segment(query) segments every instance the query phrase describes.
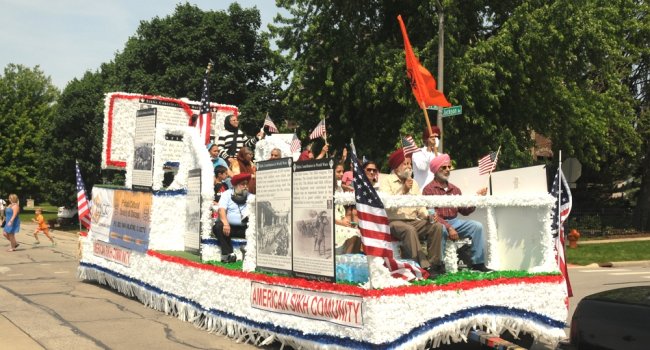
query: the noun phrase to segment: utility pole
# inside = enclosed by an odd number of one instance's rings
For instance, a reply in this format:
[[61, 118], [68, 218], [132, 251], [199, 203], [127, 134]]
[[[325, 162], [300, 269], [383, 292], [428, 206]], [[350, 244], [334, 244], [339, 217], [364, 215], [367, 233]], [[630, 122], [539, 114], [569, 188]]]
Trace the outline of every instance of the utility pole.
[[[437, 90], [444, 94], [443, 88], [444, 84], [444, 17], [443, 8], [440, 0], [436, 0], [438, 16], [438, 34], [439, 40], [438, 51]], [[438, 107], [437, 114], [437, 125], [440, 130], [440, 142], [438, 148], [438, 153], [443, 153], [443, 147], [444, 137], [442, 107]]]

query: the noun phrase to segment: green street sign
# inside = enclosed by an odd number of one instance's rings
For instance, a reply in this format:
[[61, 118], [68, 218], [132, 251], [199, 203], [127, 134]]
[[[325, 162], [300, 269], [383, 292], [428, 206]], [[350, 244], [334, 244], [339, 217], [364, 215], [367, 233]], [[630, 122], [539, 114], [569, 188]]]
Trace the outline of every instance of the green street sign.
[[456, 106], [454, 106], [442, 109], [442, 116], [444, 117], [448, 117], [462, 114], [462, 106], [460, 105]]

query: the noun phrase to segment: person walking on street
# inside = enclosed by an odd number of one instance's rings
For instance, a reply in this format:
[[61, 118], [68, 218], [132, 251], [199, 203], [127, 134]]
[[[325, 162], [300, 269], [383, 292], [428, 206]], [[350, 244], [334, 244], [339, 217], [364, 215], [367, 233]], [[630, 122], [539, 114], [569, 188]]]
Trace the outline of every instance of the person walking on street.
[[56, 246], [56, 243], [50, 235], [49, 232], [49, 225], [46, 223], [42, 214], [42, 208], [36, 208], [35, 213], [35, 217], [31, 220], [38, 225], [35, 230], [33, 234], [36, 240], [35, 245], [40, 244], [40, 241], [37, 235], [39, 231], [41, 232], [50, 240], [53, 247]]
[[20, 210], [18, 198], [17, 194], [9, 194], [9, 204], [5, 210], [5, 225], [3, 230], [3, 234], [6, 239], [10, 242], [10, 248], [6, 251], [11, 252], [14, 252], [19, 245], [16, 241], [15, 236], [20, 230], [20, 219], [18, 215]]

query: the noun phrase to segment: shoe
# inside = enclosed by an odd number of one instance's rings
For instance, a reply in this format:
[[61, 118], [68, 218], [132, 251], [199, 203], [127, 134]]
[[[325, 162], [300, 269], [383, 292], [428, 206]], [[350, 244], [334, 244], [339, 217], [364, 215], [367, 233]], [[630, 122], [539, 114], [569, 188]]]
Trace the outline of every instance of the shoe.
[[461, 246], [457, 251], [457, 255], [459, 260], [462, 261], [465, 267], [469, 267], [473, 265], [472, 260], [473, 251], [472, 247], [468, 244]]
[[237, 261], [237, 259], [236, 255], [232, 254], [229, 255], [225, 257], [222, 257], [221, 262], [224, 263], [232, 263]]
[[477, 264], [471, 265], [471, 269], [475, 271], [482, 272], [491, 272], [495, 270], [490, 269], [484, 265], [486, 264], [480, 263], [482, 264]]
[[54, 247], [58, 246], [57, 245], [57, 243], [56, 242], [52, 242], [51, 246]]
[[37, 241], [32, 244], [36, 245], [40, 244], [40, 241]]
[[437, 277], [446, 273], [446, 270], [444, 264], [434, 264], [436, 265], [432, 265], [428, 268], [427, 269], [427, 273], [428, 271], [429, 275], [428, 279], [433, 280], [437, 278]]

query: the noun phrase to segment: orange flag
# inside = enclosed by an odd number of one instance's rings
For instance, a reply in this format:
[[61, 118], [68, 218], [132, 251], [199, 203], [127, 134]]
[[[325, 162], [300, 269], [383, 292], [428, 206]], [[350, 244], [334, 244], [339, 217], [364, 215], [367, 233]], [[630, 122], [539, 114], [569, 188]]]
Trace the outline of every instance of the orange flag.
[[407, 34], [405, 26], [400, 15], [397, 16], [401, 29], [403, 37], [405, 49], [407, 73], [409, 78], [413, 93], [418, 103], [422, 109], [431, 106], [449, 107], [451, 105], [442, 93], [436, 89], [436, 81], [429, 71], [422, 65], [414, 54]]

